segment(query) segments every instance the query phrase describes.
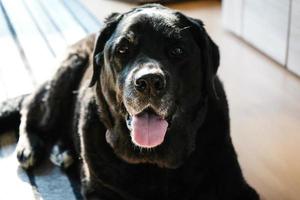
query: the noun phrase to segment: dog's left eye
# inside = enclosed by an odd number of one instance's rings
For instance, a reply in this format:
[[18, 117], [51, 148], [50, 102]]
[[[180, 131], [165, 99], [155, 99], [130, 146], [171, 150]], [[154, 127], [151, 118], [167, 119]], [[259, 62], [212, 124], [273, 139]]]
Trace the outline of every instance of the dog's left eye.
[[171, 49], [170, 50], [169, 52], [170, 56], [175, 57], [182, 57], [180, 56], [184, 55], [184, 51], [182, 47], [175, 47]]

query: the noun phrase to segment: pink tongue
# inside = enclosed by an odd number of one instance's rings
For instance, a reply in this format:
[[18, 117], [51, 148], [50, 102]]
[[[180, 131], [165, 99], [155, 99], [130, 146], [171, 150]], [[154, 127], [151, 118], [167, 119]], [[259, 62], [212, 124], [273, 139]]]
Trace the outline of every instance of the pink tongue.
[[158, 116], [154, 114], [144, 113], [144, 114], [137, 116], [133, 116], [132, 121], [132, 128], [133, 128], [131, 137], [132, 137], [133, 142], [137, 145], [141, 147], [150, 148], [160, 145], [163, 141], [167, 130], [168, 125], [167, 121], [162, 119]]

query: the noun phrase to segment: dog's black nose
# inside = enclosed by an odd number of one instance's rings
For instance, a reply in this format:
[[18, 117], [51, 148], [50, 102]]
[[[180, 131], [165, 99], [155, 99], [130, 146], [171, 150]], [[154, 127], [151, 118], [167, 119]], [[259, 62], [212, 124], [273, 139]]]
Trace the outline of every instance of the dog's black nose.
[[144, 93], [149, 93], [149, 91], [151, 95], [155, 95], [160, 94], [165, 90], [166, 86], [166, 81], [165, 77], [161, 74], [146, 74], [136, 79], [134, 83], [135, 87], [139, 92]]

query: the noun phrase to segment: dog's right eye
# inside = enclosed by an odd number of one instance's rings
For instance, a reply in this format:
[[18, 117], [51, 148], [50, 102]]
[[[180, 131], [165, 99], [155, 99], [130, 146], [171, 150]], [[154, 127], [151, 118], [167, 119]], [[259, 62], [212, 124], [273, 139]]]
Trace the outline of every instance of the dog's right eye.
[[121, 45], [117, 47], [116, 52], [121, 55], [125, 55], [128, 54], [129, 50], [129, 47], [126, 45]]

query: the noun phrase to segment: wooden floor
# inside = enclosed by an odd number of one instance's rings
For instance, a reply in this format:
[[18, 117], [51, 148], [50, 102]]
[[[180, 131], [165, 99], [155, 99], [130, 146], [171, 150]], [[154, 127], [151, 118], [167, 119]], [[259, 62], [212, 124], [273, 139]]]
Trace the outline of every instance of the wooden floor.
[[[192, 2], [172, 4], [168, 4], [169, 7], [177, 9], [191, 16], [202, 19], [206, 25], [208, 31], [212, 37], [218, 44], [221, 50], [221, 65], [219, 74], [224, 83], [230, 103], [231, 124], [232, 136], [243, 169], [247, 180], [255, 187], [264, 199], [271, 200], [300, 200], [300, 80], [277, 64], [260, 53], [256, 50], [222, 28], [221, 19], [221, 11], [220, 2], [208, 1], [197, 1]], [[112, 11], [125, 11], [134, 6], [129, 4], [116, 1], [101, 0], [84, 0], [85, 3], [100, 20]]]
[[[99, 21], [81, 4], [80, 0], [52, 0], [51, 2], [44, 0], [0, 0], [0, 53], [1, 57], [0, 74], [0, 100], [5, 98], [12, 97], [32, 91], [37, 85], [43, 82], [50, 77], [56, 69], [56, 58], [61, 56], [65, 50], [67, 46], [86, 36], [89, 33], [97, 31], [100, 26]], [[21, 82], [23, 84], [16, 84]]]
[[[220, 2], [208, 1], [196, 1], [167, 5], [189, 15], [203, 20], [209, 33], [220, 47], [221, 53], [221, 64], [219, 75], [223, 81], [226, 89], [230, 105], [232, 138], [237, 151], [244, 174], [249, 183], [255, 187], [264, 199], [271, 200], [300, 200], [300, 80], [241, 40], [223, 29], [221, 22], [221, 11]], [[0, 0], [1, 5], [0, 12], [0, 53], [1, 57], [0, 74], [0, 100], [9, 97], [15, 96], [19, 94], [29, 92], [39, 83], [50, 77], [55, 69], [53, 62], [54, 58], [61, 54], [66, 45], [71, 43], [90, 32], [98, 28], [99, 24], [79, 6], [79, 0], [53, 0], [45, 6], [47, 0]], [[83, 3], [101, 20], [113, 11], [124, 12], [135, 5], [111, 0], [84, 0]], [[91, 30], [84, 26], [90, 23]], [[59, 18], [59, 13], [65, 16]], [[67, 15], [65, 9], [70, 10]]]

